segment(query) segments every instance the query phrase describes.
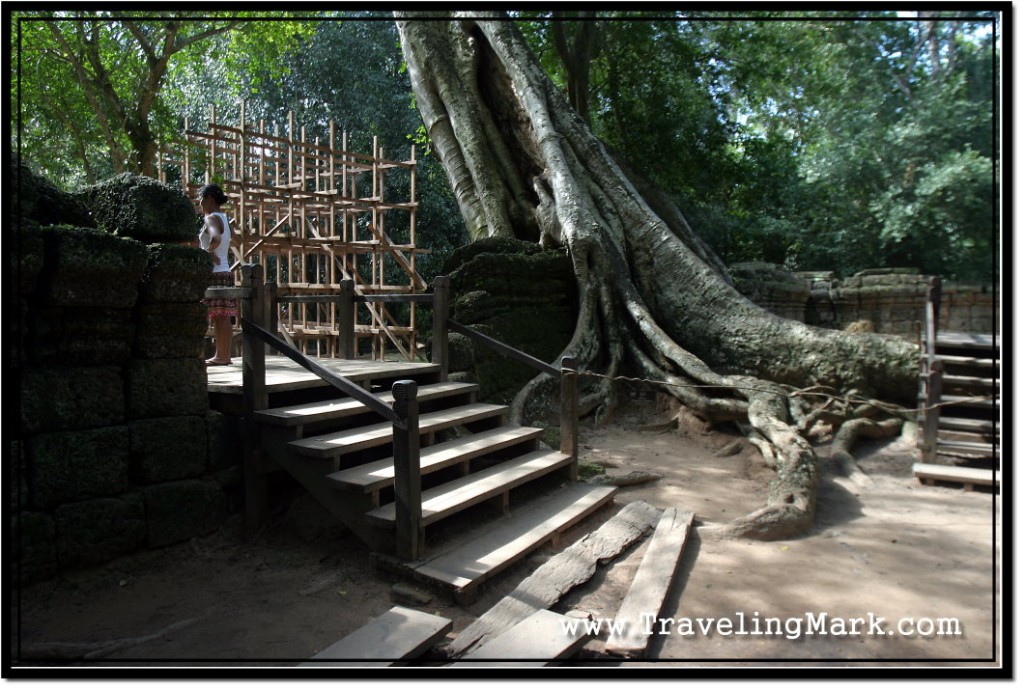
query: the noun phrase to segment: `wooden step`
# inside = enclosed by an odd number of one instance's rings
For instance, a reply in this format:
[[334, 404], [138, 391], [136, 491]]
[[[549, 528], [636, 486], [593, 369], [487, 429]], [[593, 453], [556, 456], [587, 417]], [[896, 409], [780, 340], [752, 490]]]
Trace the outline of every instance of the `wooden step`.
[[[422, 448], [420, 463], [421, 473], [425, 475], [459, 463], [483, 456], [514, 445], [535, 441], [544, 431], [538, 428], [515, 426], [504, 426], [476, 434], [451, 440]], [[392, 485], [394, 481], [394, 460], [392, 456], [382, 460], [333, 473], [327, 476], [329, 480], [345, 490], [363, 493], [370, 493]]]
[[1000, 348], [1001, 339], [998, 335], [977, 333], [939, 331], [936, 333], [935, 342], [936, 347], [964, 348], [964, 347], [984, 349]]
[[592, 637], [581, 621], [574, 621], [563, 615], [545, 609], [541, 609], [498, 636], [468, 653], [450, 666], [458, 667], [517, 666], [547, 666], [575, 655]]
[[[277, 407], [255, 412], [254, 417], [258, 422], [282, 426], [295, 426], [337, 420], [368, 412], [368, 407], [354, 398], [339, 398], [298, 405]], [[478, 392], [478, 385], [455, 382], [443, 382], [423, 385], [418, 388], [417, 401], [422, 402]], [[393, 405], [393, 396], [391, 391], [377, 395], [387, 405]]]
[[[426, 526], [464, 509], [505, 493], [518, 486], [573, 462], [573, 457], [559, 452], [543, 450], [533, 452], [499, 464], [487, 469], [422, 492], [422, 512], [421, 525]], [[392, 526], [396, 519], [396, 504], [392, 503], [367, 512], [367, 519]]]
[[950, 466], [931, 464], [917, 463], [913, 465], [913, 473], [923, 482], [930, 484], [937, 480], [941, 481], [961, 483], [970, 488], [974, 485], [993, 486], [998, 486], [1000, 482], [1000, 471], [996, 470]]
[[328, 647], [300, 666], [308, 667], [345, 666], [344, 662], [356, 663], [360, 666], [371, 666], [367, 662], [376, 662], [378, 666], [388, 666], [403, 660], [415, 659], [430, 649], [452, 630], [453, 622], [449, 619], [400, 606], [395, 607]]
[[989, 457], [993, 457], [998, 454], [999, 444], [943, 439], [941, 438], [936, 441], [936, 449], [938, 453], [946, 453], [954, 455], [958, 452]]
[[986, 395], [969, 396], [947, 395], [940, 396], [940, 404], [947, 409], [956, 406], [974, 408], [995, 409], [1000, 405], [1000, 401], [999, 397], [992, 398]]
[[998, 422], [988, 419], [978, 419], [955, 417], [948, 417], [940, 416], [939, 421], [939, 429], [949, 431], [958, 431], [981, 434], [990, 434], [997, 433], [999, 429]]
[[949, 389], [953, 387], [958, 387], [972, 389], [980, 389], [988, 392], [999, 389], [1000, 381], [997, 376], [991, 376], [987, 377], [944, 374], [942, 382], [943, 390]]
[[595, 486], [582, 483], [572, 483], [559, 492], [536, 499], [528, 505], [514, 508], [508, 517], [502, 518], [451, 550], [428, 558], [414, 567], [415, 576], [428, 582], [447, 588], [461, 601], [472, 601], [480, 585], [519, 561], [526, 555], [585, 518], [612, 500], [617, 489], [610, 486]]
[[[392, 441], [393, 427], [391, 422], [383, 422], [364, 427], [311, 437], [289, 442], [289, 447], [298, 454], [318, 458], [329, 458], [359, 450], [387, 444]], [[507, 406], [479, 403], [475, 403], [420, 415], [419, 426], [421, 434], [435, 432], [486, 419], [501, 417], [507, 412]]]
[[[974, 370], [988, 372], [997, 372], [999, 359], [958, 355], [942, 354], [936, 354], [935, 359], [943, 362], [945, 371], [950, 371], [956, 369], [961, 371], [966, 370]], [[927, 371], [927, 364], [924, 357], [922, 359], [922, 365], [923, 371]]]

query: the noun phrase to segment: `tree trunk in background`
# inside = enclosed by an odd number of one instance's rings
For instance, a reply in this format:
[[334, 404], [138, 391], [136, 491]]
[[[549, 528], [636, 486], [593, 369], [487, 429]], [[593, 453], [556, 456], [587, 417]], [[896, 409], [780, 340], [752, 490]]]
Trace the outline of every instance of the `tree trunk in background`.
[[[818, 479], [815, 453], [803, 435], [818, 418], [835, 424], [847, 418], [851, 397], [912, 401], [916, 390], [918, 347], [897, 338], [821, 330], [773, 315], [753, 304], [733, 287], [721, 263], [691, 229], [667, 196], [625, 173], [544, 74], [513, 22], [474, 13], [472, 18], [456, 14], [448, 21], [418, 21], [416, 13], [396, 13], [397, 21], [417, 103], [434, 146], [445, 167], [472, 238], [504, 235], [564, 248], [571, 256], [579, 288], [579, 318], [567, 350], [586, 372], [580, 412], [604, 415], [616, 406], [617, 376], [639, 376], [661, 382], [665, 391], [709, 421], [735, 420], [749, 422], [751, 438], [777, 473], [765, 508], [727, 526], [729, 534], [774, 538], [796, 535], [812, 525]], [[515, 410], [521, 411], [542, 384], [540, 377], [523, 390]], [[857, 414], [878, 415], [879, 405], [857, 408]]]

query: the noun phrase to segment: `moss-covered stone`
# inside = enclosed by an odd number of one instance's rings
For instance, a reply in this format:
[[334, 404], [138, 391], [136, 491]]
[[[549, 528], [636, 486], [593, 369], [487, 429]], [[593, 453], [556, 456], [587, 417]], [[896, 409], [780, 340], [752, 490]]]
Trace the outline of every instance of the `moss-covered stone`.
[[126, 416], [128, 420], [196, 415], [204, 416], [209, 408], [205, 367], [200, 358], [177, 358], [154, 360], [132, 360], [126, 369]]
[[490, 237], [492, 238], [484, 238], [455, 249], [443, 266], [442, 273], [448, 275], [468, 262], [479, 254], [487, 253], [509, 255], [531, 255], [545, 251], [536, 243], [510, 238]]
[[43, 367], [56, 362], [72, 367], [107, 366], [123, 366], [131, 358], [135, 329], [131, 310], [89, 306], [69, 307], [51, 307], [31, 308], [26, 315], [26, 333], [24, 343], [25, 358], [29, 362]]
[[[575, 328], [576, 292], [575, 278], [569, 257], [562, 251], [546, 251], [535, 243], [501, 238], [492, 238], [475, 242], [454, 252], [446, 268], [451, 280], [451, 317], [455, 320], [545, 362], [553, 362], [561, 353]], [[449, 342], [450, 369], [455, 372], [469, 370], [469, 378], [479, 382], [481, 400], [508, 403], [536, 373], [535, 369], [466, 339], [452, 338]]]
[[109, 233], [134, 238], [147, 243], [188, 241], [198, 234], [200, 219], [192, 203], [180, 188], [172, 187], [154, 179], [129, 173], [124, 173], [99, 183], [76, 191], [73, 196], [91, 211], [97, 227]]
[[130, 440], [128, 428], [123, 426], [36, 435], [27, 442], [31, 461], [30, 490], [33, 505], [38, 508], [51, 508], [61, 504], [93, 498], [117, 496], [129, 490], [128, 475]]
[[165, 546], [214, 531], [222, 524], [227, 515], [227, 504], [225, 495], [219, 484], [211, 480], [183, 480], [146, 487], [142, 490], [145, 501], [149, 547], [153, 548]]
[[193, 303], [201, 301], [210, 282], [212, 268], [209, 255], [198, 248], [168, 244], [152, 244], [147, 247], [148, 261], [140, 288], [140, 302], [164, 302]]
[[145, 245], [129, 238], [118, 238], [97, 230], [64, 226], [52, 226], [42, 229], [46, 250], [46, 260], [40, 280], [40, 299], [47, 305], [74, 307], [85, 306], [92, 307], [131, 308], [138, 299], [138, 286], [147, 265], [148, 255]]
[[203, 303], [156, 302], [140, 304], [135, 313], [136, 332], [134, 346], [134, 354], [140, 359], [185, 358], [194, 358], [202, 356], [208, 324], [207, 308]]
[[48, 578], [54, 575], [58, 568], [56, 529], [53, 518], [49, 514], [34, 512], [19, 512], [12, 517], [12, 531], [14, 540], [13, 553], [15, 566], [14, 572], [17, 582], [24, 584]]
[[45, 252], [44, 236], [39, 226], [26, 226], [18, 226], [6, 240], [10, 243], [9, 251], [5, 253], [8, 270], [13, 272], [13, 284], [21, 300], [35, 289], [38, 277], [44, 264]]
[[119, 369], [110, 367], [86, 367], [80, 368], [50, 367], [46, 368], [27, 368], [21, 372], [20, 389], [21, 434], [28, 435], [46, 432], [65, 431], [122, 425], [125, 419], [124, 383]]
[[139, 494], [131, 493], [120, 497], [103, 498], [63, 505], [54, 510], [57, 547], [60, 568], [101, 565], [119, 556], [131, 553], [143, 545], [146, 537], [146, 523], [142, 500]]
[[137, 420], [129, 423], [132, 453], [129, 468], [129, 477], [136, 484], [153, 484], [202, 476], [206, 472], [208, 448], [206, 417], [186, 416], [178, 417]]

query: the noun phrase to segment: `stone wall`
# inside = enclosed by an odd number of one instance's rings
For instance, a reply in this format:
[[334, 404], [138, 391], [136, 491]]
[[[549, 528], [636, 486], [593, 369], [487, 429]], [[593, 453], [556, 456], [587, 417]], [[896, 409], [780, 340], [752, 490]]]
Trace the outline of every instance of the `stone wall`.
[[[576, 320], [576, 284], [570, 260], [564, 251], [545, 251], [536, 243], [497, 238], [480, 240], [456, 250], [443, 269], [451, 283], [451, 318], [546, 362], [553, 362], [570, 341]], [[528, 381], [538, 374], [535, 370], [453, 332], [449, 342], [451, 379], [480, 383], [480, 400], [508, 403]]]
[[24, 582], [46, 578], [70, 568], [97, 565], [138, 550], [161, 547], [218, 529], [236, 501], [237, 458], [224, 447], [223, 418], [209, 409], [205, 370], [201, 356], [207, 324], [205, 306], [200, 302], [210, 273], [208, 259], [203, 252], [174, 244], [148, 244], [98, 229], [38, 224], [28, 208], [7, 238], [16, 250], [7, 254], [15, 281], [17, 314], [9, 317], [19, 399], [17, 435], [9, 440], [13, 469], [8, 505], [12, 507], [18, 580]]
[[[756, 303], [776, 314], [813, 325], [835, 329], [863, 329], [897, 335], [917, 341], [925, 316], [925, 303], [929, 278], [912, 269], [879, 269], [862, 271], [847, 279], [838, 279], [832, 271], [789, 273], [774, 265], [761, 263], [744, 263], [729, 268], [737, 289]], [[998, 298], [989, 286], [950, 284], [941, 287], [939, 330], [987, 333], [993, 333], [998, 325], [995, 312]]]

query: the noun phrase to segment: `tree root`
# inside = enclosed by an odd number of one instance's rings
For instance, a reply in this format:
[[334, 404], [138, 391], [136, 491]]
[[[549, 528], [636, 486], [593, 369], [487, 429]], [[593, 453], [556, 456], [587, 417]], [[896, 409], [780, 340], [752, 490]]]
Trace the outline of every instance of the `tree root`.
[[897, 436], [901, 432], [904, 420], [897, 418], [889, 418], [881, 421], [865, 418], [857, 418], [846, 421], [842, 424], [836, 434], [832, 443], [831, 456], [832, 460], [838, 467], [841, 473], [860, 486], [871, 484], [871, 479], [859, 467], [851, 452], [853, 446], [860, 437], [868, 437], [878, 439]]

